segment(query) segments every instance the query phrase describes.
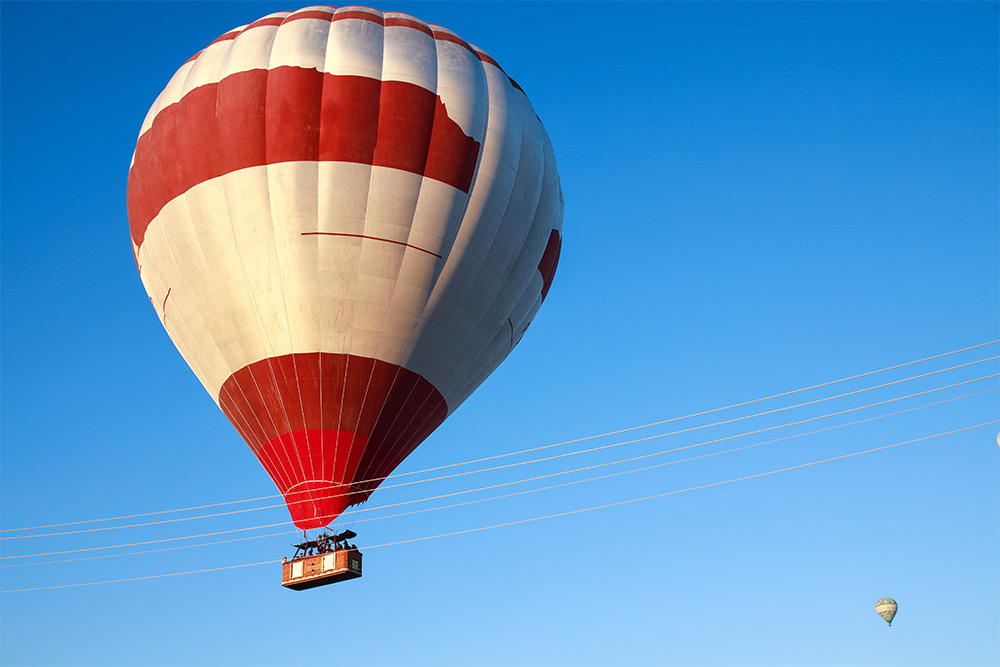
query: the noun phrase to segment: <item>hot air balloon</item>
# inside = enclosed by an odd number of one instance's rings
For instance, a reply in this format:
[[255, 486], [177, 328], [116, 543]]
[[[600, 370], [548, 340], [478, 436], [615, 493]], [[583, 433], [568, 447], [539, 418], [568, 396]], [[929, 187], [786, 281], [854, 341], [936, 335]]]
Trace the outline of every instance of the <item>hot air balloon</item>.
[[451, 31], [404, 14], [365, 8], [319, 6], [272, 14], [225, 33], [182, 65], [158, 97], [142, 125], [128, 176], [127, 205], [134, 256], [143, 285], [170, 339], [281, 491], [295, 525], [304, 530], [325, 527], [351, 505], [361, 502], [484, 381], [518, 344], [549, 292], [560, 254], [564, 203], [551, 143], [523, 90], [492, 58]]
[[897, 604], [895, 600], [891, 598], [882, 598], [876, 602], [876, 612], [888, 623], [890, 627], [897, 610]]

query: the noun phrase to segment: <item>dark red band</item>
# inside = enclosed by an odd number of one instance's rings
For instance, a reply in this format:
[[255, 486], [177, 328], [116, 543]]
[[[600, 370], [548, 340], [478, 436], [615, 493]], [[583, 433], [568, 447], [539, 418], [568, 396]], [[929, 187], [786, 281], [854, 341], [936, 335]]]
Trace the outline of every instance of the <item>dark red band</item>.
[[[347, 505], [363, 501], [394, 468], [443, 422], [449, 411], [444, 398], [427, 380], [403, 367], [364, 357], [314, 352], [286, 355], [258, 361], [237, 371], [221, 386], [219, 406], [241, 434], [283, 494], [295, 494], [294, 501], [309, 500], [289, 509], [297, 526], [307, 529], [329, 524]], [[333, 498], [346, 490], [353, 492], [342, 505]]]
[[545, 299], [553, 281], [561, 251], [561, 235], [558, 230], [554, 229], [550, 232], [550, 236], [538, 268], [543, 280], [542, 295], [542, 299]]
[[343, 237], [374, 240], [408, 247], [436, 257], [441, 258], [440, 254], [431, 251], [405, 242], [389, 239], [359, 234], [330, 232], [325, 232], [317, 231], [315, 232], [303, 232], [301, 236], [310, 236], [314, 235]]
[[316, 70], [294, 67], [280, 67], [270, 70], [250, 70], [192, 90], [182, 100], [161, 110], [149, 130], [140, 137], [128, 181], [127, 201], [133, 243], [141, 247], [147, 226], [167, 203], [199, 183], [244, 168], [290, 161], [342, 161], [401, 169], [443, 182], [468, 193], [480, 153], [480, 143], [465, 134], [449, 115], [439, 96], [415, 84], [362, 77], [324, 74]]

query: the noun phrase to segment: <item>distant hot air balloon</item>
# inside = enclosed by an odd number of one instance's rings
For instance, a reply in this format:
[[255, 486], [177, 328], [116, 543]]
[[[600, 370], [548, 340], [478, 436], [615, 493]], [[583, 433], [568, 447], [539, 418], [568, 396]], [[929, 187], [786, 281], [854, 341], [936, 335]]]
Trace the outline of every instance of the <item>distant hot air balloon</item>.
[[403, 14], [358, 7], [312, 7], [274, 14], [224, 34], [181, 66], [156, 100], [141, 127], [128, 178], [128, 211], [134, 254], [142, 282], [165, 329], [193, 371], [253, 451], [284, 496], [295, 525], [303, 529], [325, 527], [348, 506], [362, 501], [485, 380], [519, 342], [549, 291], [560, 255], [563, 199], [550, 140], [524, 92], [491, 57], [452, 32]]
[[897, 604], [895, 600], [891, 598], [882, 598], [876, 602], [876, 611], [890, 626], [897, 610]]

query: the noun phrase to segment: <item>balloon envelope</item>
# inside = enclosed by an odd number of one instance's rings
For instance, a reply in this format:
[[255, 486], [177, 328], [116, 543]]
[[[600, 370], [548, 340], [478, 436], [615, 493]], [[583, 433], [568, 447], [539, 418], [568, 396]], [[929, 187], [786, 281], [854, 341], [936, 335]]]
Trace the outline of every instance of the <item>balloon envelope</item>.
[[891, 623], [897, 611], [897, 604], [895, 600], [891, 598], [884, 598], [876, 601], [876, 611], [891, 627]]
[[522, 89], [488, 55], [451, 32], [404, 14], [361, 8], [310, 7], [271, 15], [222, 35], [179, 68], [151, 108], [141, 128], [128, 179], [128, 211], [134, 255], [143, 284], [166, 331], [207, 390], [246, 441], [284, 496], [295, 524], [304, 529], [326, 526], [349, 505], [360, 502], [476, 389], [518, 343], [548, 293], [560, 255], [563, 200], [550, 140]]

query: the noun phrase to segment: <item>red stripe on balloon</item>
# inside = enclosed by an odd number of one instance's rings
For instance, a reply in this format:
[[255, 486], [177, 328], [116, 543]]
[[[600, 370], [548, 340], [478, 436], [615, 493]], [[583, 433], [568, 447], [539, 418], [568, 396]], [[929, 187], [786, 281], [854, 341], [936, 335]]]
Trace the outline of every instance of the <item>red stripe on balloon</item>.
[[[283, 434], [273, 439], [255, 452], [267, 471], [278, 484], [295, 524], [305, 530], [324, 526], [334, 519], [350, 505], [363, 501], [369, 495], [353, 491], [350, 485], [367, 445], [367, 438], [361, 435], [330, 429], [310, 429]], [[299, 466], [307, 470], [306, 479], [295, 477], [289, 478], [279, 470], [272, 473], [271, 467], [283, 457], [294, 456]], [[340, 452], [341, 456], [331, 456], [331, 452]]]
[[466, 49], [475, 55], [481, 60], [486, 60], [499, 67], [492, 59], [488, 59], [488, 55], [484, 58], [485, 54], [481, 54], [474, 49], [466, 42], [456, 35], [443, 31], [433, 31], [433, 35], [436, 40], [445, 41], [456, 44]]
[[384, 17], [384, 23], [385, 27], [406, 27], [420, 31], [433, 38], [435, 37], [434, 33], [430, 27], [419, 21], [399, 16], [393, 17]]
[[270, 70], [250, 70], [192, 90], [177, 103], [160, 110], [148, 131], [139, 138], [128, 180], [127, 203], [133, 242], [141, 247], [147, 227], [166, 204], [195, 185], [239, 169], [290, 161], [342, 161], [400, 169], [440, 181], [468, 193], [478, 160], [481, 144], [464, 133], [436, 94], [414, 84], [361, 77], [325, 74], [316, 70], [293, 67], [280, 67]]
[[288, 502], [294, 523], [305, 530], [327, 525], [349, 505], [364, 501], [382, 480], [372, 480], [373, 472], [384, 478], [444, 420], [449, 411], [443, 396], [425, 378], [402, 367], [366, 357], [317, 352], [293, 354], [261, 360], [239, 370], [227, 379], [220, 390], [219, 405], [253, 450]]
[[543, 280], [542, 295], [542, 299], [545, 299], [553, 281], [561, 252], [561, 235], [559, 230], [553, 229], [550, 234], [550, 236], [538, 268]]
[[357, 19], [369, 21], [380, 25], [384, 25], [384, 20], [381, 14], [374, 14], [369, 12], [357, 10], [341, 10], [331, 17], [330, 21], [336, 21], [350, 19]]
[[279, 26], [286, 21], [287, 17], [277, 16], [270, 16], [268, 17], [263, 17], [255, 21], [242, 30], [232, 31], [221, 37], [216, 41], [227, 39], [234, 39], [240, 34], [248, 30], [261, 27], [272, 26]]
[[364, 235], [347, 233], [327, 232], [303, 232], [301, 236], [309, 236], [313, 235], [345, 237], [374, 240], [403, 246], [417, 250], [431, 255], [438, 258], [442, 257], [441, 255], [428, 250], [405, 242], [389, 239]]
[[332, 21], [336, 19], [331, 12], [319, 10], [309, 10], [296, 12], [286, 17], [282, 21], [282, 23], [286, 23], [297, 20], [310, 19], [318, 19], [328, 21]]
[[[398, 436], [386, 439], [381, 448], [373, 449], [371, 455], [367, 455], [359, 465], [355, 483], [351, 486], [357, 492], [363, 492], [366, 499], [382, 482], [421, 442], [414, 440], [403, 440]], [[434, 407], [436, 397], [432, 395], [424, 395], [422, 399], [419, 392], [411, 391], [406, 409], [399, 412], [394, 419], [392, 429], [397, 435], [413, 431], [422, 432], [427, 429], [434, 430], [447, 413], [442, 417]]]

